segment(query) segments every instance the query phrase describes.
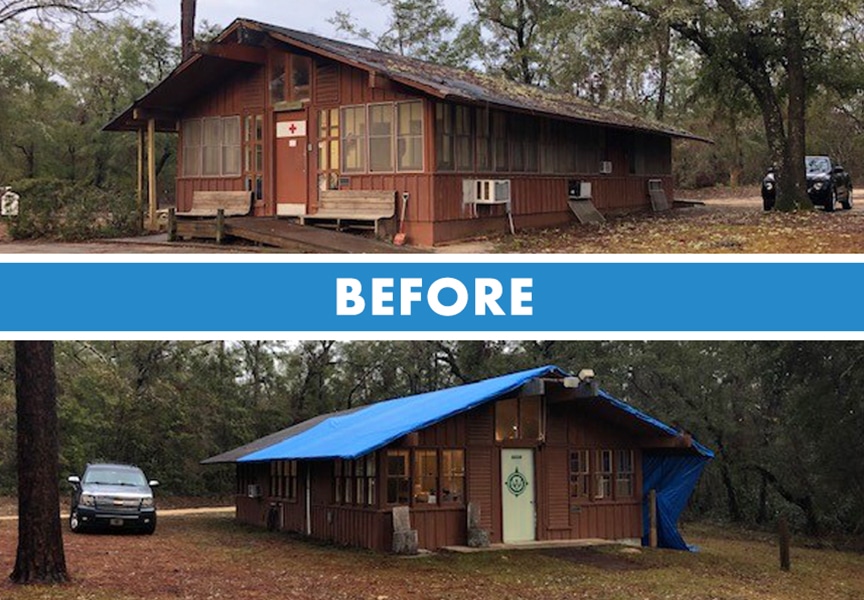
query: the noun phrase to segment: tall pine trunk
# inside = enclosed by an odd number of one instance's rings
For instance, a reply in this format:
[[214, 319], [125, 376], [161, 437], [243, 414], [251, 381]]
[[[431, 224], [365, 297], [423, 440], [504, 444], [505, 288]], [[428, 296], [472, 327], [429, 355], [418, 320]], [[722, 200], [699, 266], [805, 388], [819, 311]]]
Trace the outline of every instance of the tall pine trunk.
[[15, 343], [15, 376], [17, 431], [18, 487], [18, 542], [16, 562], [10, 578], [14, 583], [56, 583], [68, 581], [63, 545], [59, 507], [59, 450], [53, 342], [19, 341]]
[[780, 179], [778, 192], [784, 199], [784, 206], [811, 210], [813, 206], [806, 191], [806, 171], [804, 162], [805, 152], [806, 85], [803, 49], [804, 42], [800, 19], [800, 5], [798, 0], [788, 0], [784, 9], [784, 33], [787, 77], [788, 81], [787, 141], [783, 167], [783, 175]]
[[194, 52], [195, 30], [196, 0], [181, 0], [181, 42], [182, 60], [186, 60], [191, 57]]

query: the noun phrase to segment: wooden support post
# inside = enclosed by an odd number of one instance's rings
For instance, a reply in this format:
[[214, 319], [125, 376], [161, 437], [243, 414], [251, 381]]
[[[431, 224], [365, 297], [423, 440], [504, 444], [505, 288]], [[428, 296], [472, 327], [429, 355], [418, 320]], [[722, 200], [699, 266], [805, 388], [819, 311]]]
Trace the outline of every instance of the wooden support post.
[[177, 236], [177, 228], [176, 209], [172, 207], [168, 209], [168, 241], [175, 241]]
[[216, 244], [222, 244], [224, 237], [224, 227], [225, 213], [224, 208], [220, 208], [217, 210], [216, 227]]
[[145, 140], [145, 132], [143, 128], [137, 129], [137, 201], [136, 205], [138, 213], [139, 225], [143, 226], [144, 210], [144, 179], [145, 175], [144, 164]]
[[156, 218], [157, 202], [156, 162], [155, 151], [155, 119], [151, 118], [148, 122], [147, 142], [148, 166], [148, 229], [154, 232], [157, 228]]
[[652, 488], [649, 492], [649, 546], [652, 548], [658, 548], [657, 516], [657, 505], [656, 490]]
[[784, 571], [790, 571], [791, 567], [790, 554], [790, 534], [787, 520], [785, 516], [781, 516], [778, 521], [778, 530], [780, 561], [780, 568]]

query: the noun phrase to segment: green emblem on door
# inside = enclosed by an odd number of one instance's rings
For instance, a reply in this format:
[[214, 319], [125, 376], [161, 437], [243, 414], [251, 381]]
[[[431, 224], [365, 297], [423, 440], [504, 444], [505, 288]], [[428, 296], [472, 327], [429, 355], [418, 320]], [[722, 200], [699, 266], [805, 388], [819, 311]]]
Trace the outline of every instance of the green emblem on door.
[[519, 471], [517, 466], [514, 472], [507, 477], [505, 484], [507, 488], [513, 495], [517, 497], [524, 493], [528, 485], [528, 481]]

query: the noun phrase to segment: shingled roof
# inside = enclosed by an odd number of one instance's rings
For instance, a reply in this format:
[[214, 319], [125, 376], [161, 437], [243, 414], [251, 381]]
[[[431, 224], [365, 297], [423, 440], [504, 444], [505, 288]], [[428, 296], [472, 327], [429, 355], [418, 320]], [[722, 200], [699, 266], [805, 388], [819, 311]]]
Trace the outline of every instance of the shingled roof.
[[302, 47], [309, 51], [379, 74], [442, 99], [505, 108], [556, 117], [565, 117], [574, 120], [703, 141], [711, 141], [684, 130], [624, 111], [595, 105], [573, 95], [553, 92], [541, 88], [470, 70], [436, 64], [295, 30], [247, 19], [238, 19], [233, 25], [261, 31], [284, 43]]
[[[569, 94], [558, 93], [475, 71], [431, 63], [305, 32], [240, 17], [217, 37], [216, 44], [232, 39], [250, 39], [249, 32], [268, 36], [274, 40], [319, 56], [364, 70], [440, 99], [558, 118], [628, 130], [662, 134], [680, 138], [711, 141], [684, 130], [621, 110], [598, 106]], [[106, 126], [105, 130], [134, 130], [132, 111], [140, 106], [153, 107], [168, 103], [175, 108], [197, 91], [200, 85], [214, 85], [221, 79], [219, 64], [230, 65], [230, 61], [204, 55], [194, 55], [125, 111]], [[171, 80], [182, 75], [183, 85], [168, 85]]]

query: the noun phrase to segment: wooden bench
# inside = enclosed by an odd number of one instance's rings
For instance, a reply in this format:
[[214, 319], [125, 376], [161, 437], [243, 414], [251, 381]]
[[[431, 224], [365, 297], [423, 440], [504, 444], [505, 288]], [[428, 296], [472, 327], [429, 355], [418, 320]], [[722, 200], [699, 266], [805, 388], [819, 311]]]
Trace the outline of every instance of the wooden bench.
[[179, 217], [216, 217], [220, 208], [226, 217], [248, 215], [251, 209], [252, 191], [194, 191], [191, 210], [175, 213]]
[[224, 219], [228, 217], [245, 216], [250, 213], [252, 204], [252, 191], [194, 191], [192, 205], [189, 211], [176, 212], [171, 208], [168, 218], [168, 237], [170, 242], [180, 238], [203, 238], [214, 239], [220, 244], [224, 237]]
[[328, 190], [319, 192], [319, 204], [317, 212], [313, 214], [300, 216], [300, 222], [304, 225], [307, 221], [314, 222], [326, 226], [334, 226], [338, 230], [345, 228], [353, 228], [372, 229], [377, 237], [379, 230], [379, 222], [383, 219], [389, 219], [395, 217], [396, 201], [396, 191], [340, 190]]

